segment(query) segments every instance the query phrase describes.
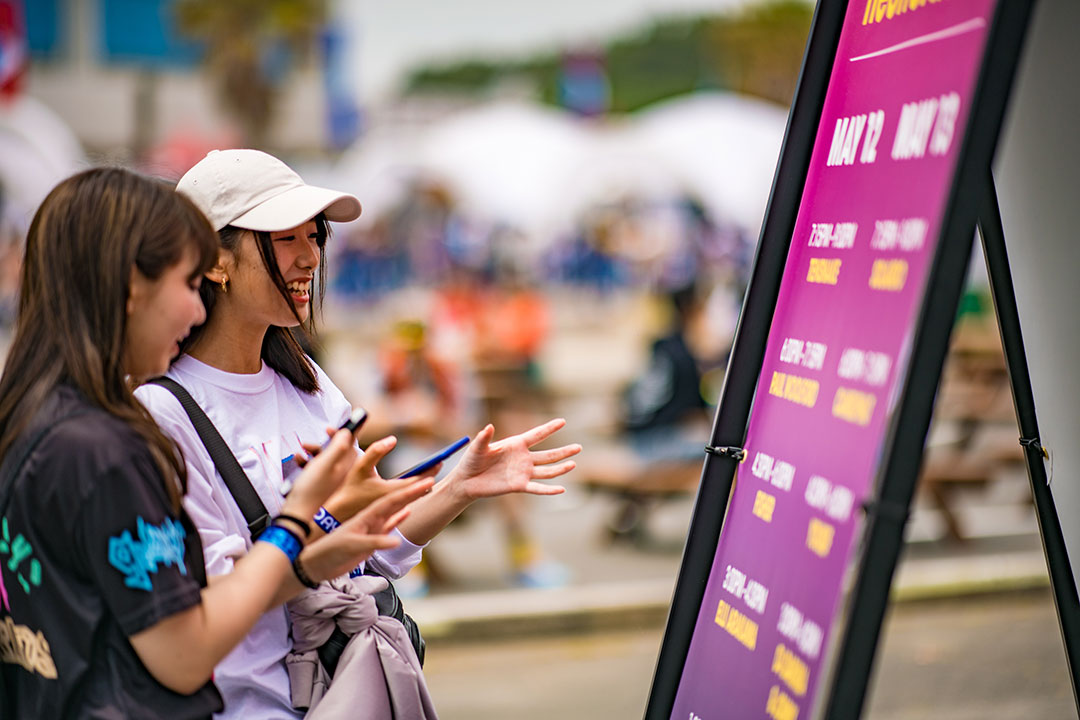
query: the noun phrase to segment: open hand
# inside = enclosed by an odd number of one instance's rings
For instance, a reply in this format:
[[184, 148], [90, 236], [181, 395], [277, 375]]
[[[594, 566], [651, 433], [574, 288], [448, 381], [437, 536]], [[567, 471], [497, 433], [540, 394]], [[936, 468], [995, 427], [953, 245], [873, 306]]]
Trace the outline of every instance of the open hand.
[[567, 459], [581, 451], [580, 444], [571, 444], [548, 450], [533, 451], [529, 450], [565, 426], [565, 419], [552, 420], [516, 435], [493, 442], [494, 428], [490, 423], [478, 433], [458, 465], [445, 481], [470, 500], [518, 492], [539, 495], [555, 495], [565, 491], [564, 487], [538, 481], [555, 479], [576, 468], [576, 462]]

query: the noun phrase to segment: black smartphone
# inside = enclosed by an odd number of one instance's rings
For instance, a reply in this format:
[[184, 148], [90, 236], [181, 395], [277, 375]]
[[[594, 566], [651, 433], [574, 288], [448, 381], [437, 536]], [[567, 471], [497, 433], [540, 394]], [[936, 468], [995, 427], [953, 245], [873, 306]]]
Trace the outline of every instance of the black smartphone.
[[[367, 418], [367, 413], [365, 409], [361, 408], [355, 408], [346, 420], [339, 426], [339, 430], [343, 429], [353, 433], [363, 425]], [[302, 471], [302, 467], [295, 464], [293, 466], [284, 477], [282, 482], [281, 489], [282, 494], [285, 495], [292, 489], [293, 485]], [[320, 446], [320, 450], [325, 449], [332, 439], [332, 437], [328, 437]]]
[[465, 436], [438, 451], [396, 476], [398, 479], [411, 477], [421, 474], [427, 470], [442, 462], [468, 444], [470, 440], [469, 436]]

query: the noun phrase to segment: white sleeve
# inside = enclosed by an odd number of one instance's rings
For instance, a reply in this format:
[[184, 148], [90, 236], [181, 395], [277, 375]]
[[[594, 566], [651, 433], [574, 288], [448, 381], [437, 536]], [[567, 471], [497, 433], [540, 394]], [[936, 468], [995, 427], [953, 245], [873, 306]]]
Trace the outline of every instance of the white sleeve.
[[231, 572], [235, 561], [247, 553], [248, 541], [246, 526], [241, 530], [233, 514], [239, 511], [231, 497], [222, 497], [214, 464], [184, 409], [170, 391], [155, 385], [144, 385], [135, 390], [136, 396], [153, 416], [159, 427], [177, 443], [183, 454], [187, 471], [187, 489], [183, 504], [199, 533], [203, 548], [206, 568], [209, 575], [221, 575]]
[[396, 528], [393, 532], [402, 542], [395, 548], [376, 552], [368, 561], [372, 566], [384, 575], [392, 579], [400, 578], [419, 563], [421, 559], [423, 546], [415, 545], [403, 536]]

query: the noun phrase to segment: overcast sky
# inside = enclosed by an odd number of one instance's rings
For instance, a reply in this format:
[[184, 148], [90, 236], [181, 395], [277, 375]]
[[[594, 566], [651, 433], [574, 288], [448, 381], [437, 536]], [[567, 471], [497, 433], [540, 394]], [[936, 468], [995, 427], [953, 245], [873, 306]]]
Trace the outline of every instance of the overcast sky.
[[361, 69], [355, 80], [362, 102], [377, 101], [391, 92], [409, 69], [425, 61], [456, 59], [465, 56], [516, 57], [569, 44], [599, 43], [619, 33], [643, 27], [656, 17], [723, 11], [746, 4], [746, 0], [362, 0], [337, 0], [339, 16], [354, 38], [357, 56], [350, 65]]

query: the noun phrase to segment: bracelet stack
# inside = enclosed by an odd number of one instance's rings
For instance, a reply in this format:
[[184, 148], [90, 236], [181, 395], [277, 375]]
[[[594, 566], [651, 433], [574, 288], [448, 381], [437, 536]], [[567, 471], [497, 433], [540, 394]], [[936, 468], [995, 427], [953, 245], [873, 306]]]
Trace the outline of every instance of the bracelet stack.
[[296, 516], [283, 513], [275, 517], [272, 521], [273, 524], [277, 524], [282, 521], [291, 523], [301, 530], [305, 539], [310, 538], [311, 531], [311, 527], [310, 523]]
[[[316, 588], [319, 584], [309, 576], [302, 564], [300, 556], [304, 543], [299, 534], [285, 525], [294, 526], [301, 531], [305, 539], [309, 537], [311, 532], [311, 527], [309, 523], [293, 515], [281, 514], [274, 518], [271, 524], [258, 536], [257, 540], [269, 543], [282, 550], [291, 563], [293, 571], [299, 582], [308, 588]], [[327, 513], [331, 521], [337, 522]]]

